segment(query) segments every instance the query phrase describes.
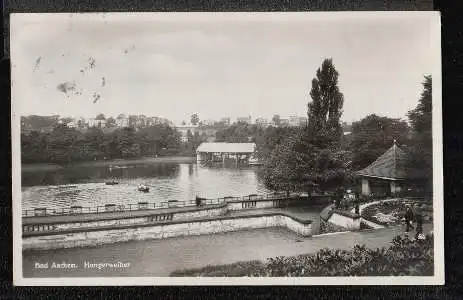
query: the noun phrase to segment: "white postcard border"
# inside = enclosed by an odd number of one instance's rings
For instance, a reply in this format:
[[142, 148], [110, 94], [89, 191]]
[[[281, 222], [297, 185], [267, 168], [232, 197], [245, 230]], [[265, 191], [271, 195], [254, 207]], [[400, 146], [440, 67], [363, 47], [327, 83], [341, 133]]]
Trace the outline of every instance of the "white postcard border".
[[[248, 21], [275, 20], [279, 21], [316, 20], [356, 19], [401, 18], [429, 18], [431, 31], [432, 41], [440, 41], [430, 45], [434, 54], [433, 70], [432, 74], [433, 80], [433, 173], [434, 241], [434, 276], [370, 277], [272, 277], [268, 278], [262, 277], [222, 277], [218, 278], [210, 277], [121, 277], [51, 278], [24, 278], [22, 274], [21, 192], [20, 124], [20, 116], [16, 114], [18, 103], [14, 103], [15, 93], [15, 80], [20, 80], [12, 66], [11, 81], [12, 180], [13, 236], [13, 284], [19, 286], [115, 286], [152, 285], [156, 286], [171, 285], [327, 285], [441, 285], [445, 283], [443, 202], [443, 196], [442, 117], [441, 51], [440, 43], [441, 37], [440, 13], [431, 11], [421, 12], [402, 11], [400, 12], [314, 12], [268, 13], [208, 13], [204, 12], [192, 13], [104, 13], [106, 18], [114, 20], [122, 19], [126, 21], [132, 18], [141, 19], [172, 21], [182, 20], [186, 21], [225, 20], [244, 20]], [[11, 14], [10, 39], [10, 50], [11, 62], [15, 61], [16, 52], [15, 31], [22, 22], [34, 22], [35, 20], [67, 18], [71, 15], [67, 13], [49, 14]], [[95, 13], [71, 14], [73, 18], [93, 19], [101, 14]]]

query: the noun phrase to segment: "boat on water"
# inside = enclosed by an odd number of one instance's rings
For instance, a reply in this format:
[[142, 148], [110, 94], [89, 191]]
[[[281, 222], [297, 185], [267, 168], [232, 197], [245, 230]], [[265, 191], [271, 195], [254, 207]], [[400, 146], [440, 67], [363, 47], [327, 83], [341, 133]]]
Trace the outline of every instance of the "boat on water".
[[120, 183], [116, 181], [115, 181], [108, 181], [104, 183], [107, 185], [116, 185]]
[[145, 185], [141, 184], [138, 186], [138, 191], [143, 192], [149, 192], [149, 187]]
[[260, 165], [263, 163], [259, 161], [256, 157], [252, 156], [249, 159], [248, 164], [251, 165]]

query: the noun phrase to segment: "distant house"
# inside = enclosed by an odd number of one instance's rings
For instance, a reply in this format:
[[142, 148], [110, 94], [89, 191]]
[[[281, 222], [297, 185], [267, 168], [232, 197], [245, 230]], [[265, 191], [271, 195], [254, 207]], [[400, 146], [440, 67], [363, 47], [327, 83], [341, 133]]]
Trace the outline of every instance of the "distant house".
[[225, 117], [220, 119], [220, 123], [224, 124], [225, 126], [229, 126], [231, 122], [231, 119], [229, 117]]
[[238, 117], [237, 120], [238, 123], [243, 123], [250, 124], [252, 123], [251, 118], [251, 116], [247, 116], [249, 117]]
[[78, 128], [78, 124], [76, 122], [72, 121], [70, 122], [69, 122], [65, 125], [69, 128]]
[[211, 119], [208, 119], [201, 122], [201, 123], [206, 126], [213, 126], [215, 123], [215, 121]]
[[116, 119], [116, 123], [117, 127], [129, 127], [129, 118], [125, 117], [119, 117]]
[[106, 126], [106, 120], [101, 120], [93, 119], [93, 118], [88, 120], [88, 126], [91, 127], [101, 127], [101, 128]]
[[307, 117], [294, 116], [291, 116], [288, 118], [287, 125], [285, 120], [284, 122], [284, 125], [296, 127], [299, 126], [305, 126], [307, 123]]
[[83, 129], [87, 127], [88, 127], [88, 123], [86, 119], [84, 118], [76, 118], [76, 120], [74, 121], [79, 129]]
[[147, 117], [149, 118], [146, 118], [145, 122], [145, 126], [152, 126], [156, 124], [155, 119], [156, 118], [151, 117]]
[[197, 125], [179, 125], [174, 128], [180, 133], [182, 142], [188, 142], [188, 138], [187, 134], [189, 130], [193, 136], [195, 134], [197, 133], [202, 136], [206, 137], [207, 140], [211, 140], [215, 138], [215, 135], [217, 131], [217, 129], [210, 127], [205, 127]]
[[290, 123], [289, 119], [284, 118], [280, 118], [280, 122], [279, 126], [290, 126]]
[[268, 119], [259, 117], [260, 118], [256, 118], [255, 123], [260, 126], [265, 127], [269, 126], [269, 122]]
[[308, 118], [306, 117], [300, 117], [298, 118], [299, 120], [299, 126], [306, 126], [308, 123]]

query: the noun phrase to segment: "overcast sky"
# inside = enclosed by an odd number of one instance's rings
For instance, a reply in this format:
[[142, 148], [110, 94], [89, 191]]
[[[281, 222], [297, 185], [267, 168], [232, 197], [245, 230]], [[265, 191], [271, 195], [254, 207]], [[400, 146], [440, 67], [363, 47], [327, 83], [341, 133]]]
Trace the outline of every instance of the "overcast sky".
[[124, 16], [120, 14], [92, 15], [67, 15], [12, 17], [11, 46], [13, 97], [20, 116], [30, 114], [93, 117], [98, 113], [115, 116], [121, 113], [164, 117], [178, 123], [184, 120], [188, 122], [192, 113], [199, 113], [201, 119], [246, 116], [271, 118], [273, 114], [305, 116], [312, 79], [324, 58], [332, 58], [339, 75], [339, 86], [345, 98], [342, 120], [349, 121], [358, 120], [371, 113], [402, 118], [417, 104], [424, 75], [431, 74], [436, 57], [432, 51], [430, 29], [432, 24], [429, 17], [423, 16], [392, 18], [322, 18], [300, 17], [296, 18], [220, 17], [203, 14], [199, 17], [178, 17], [163, 15], [162, 19], [152, 14]]

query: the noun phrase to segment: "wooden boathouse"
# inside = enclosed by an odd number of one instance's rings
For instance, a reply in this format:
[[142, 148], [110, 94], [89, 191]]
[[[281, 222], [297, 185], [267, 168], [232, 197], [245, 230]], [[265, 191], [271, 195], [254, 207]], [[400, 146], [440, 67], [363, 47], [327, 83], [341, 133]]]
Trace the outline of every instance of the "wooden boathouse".
[[216, 142], [213, 143], [203, 143], [198, 147], [196, 151], [197, 157], [197, 162], [223, 162], [228, 159], [232, 159], [236, 161], [236, 163], [252, 163], [256, 161], [255, 156], [256, 143], [236, 143]]

